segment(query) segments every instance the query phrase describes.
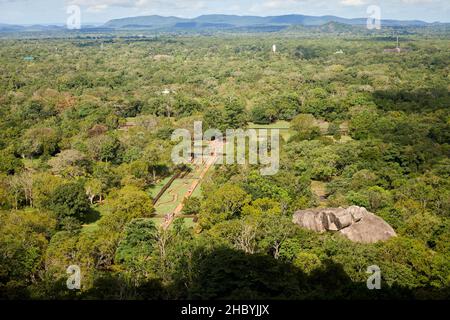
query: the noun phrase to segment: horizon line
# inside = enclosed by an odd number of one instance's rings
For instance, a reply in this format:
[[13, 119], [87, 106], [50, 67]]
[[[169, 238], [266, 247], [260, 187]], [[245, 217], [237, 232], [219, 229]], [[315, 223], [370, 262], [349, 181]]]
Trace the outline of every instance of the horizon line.
[[[266, 18], [270, 17], [291, 16], [300, 16], [315, 17], [319, 18], [324, 17], [333, 17], [352, 20], [355, 19], [367, 19], [367, 17], [345, 17], [331, 14], [323, 15], [310, 15], [299, 13], [290, 13], [275, 15], [263, 15], [241, 14], [212, 13], [211, 13], [207, 14], [202, 14], [191, 17], [185, 17], [173, 15], [149, 14], [146, 15], [128, 16], [113, 18], [107, 20], [97, 21], [93, 21], [82, 23], [82, 25], [105, 24], [110, 21], [130, 18], [149, 17], [175, 18], [182, 19], [191, 20], [196, 19], [203, 16], [219, 16], [252, 17]], [[403, 22], [412, 21], [417, 21], [424, 22], [428, 24], [434, 24], [438, 23], [442, 24], [446, 24], [450, 23], [450, 21], [443, 21], [437, 20], [431, 21], [418, 18], [405, 19], [393, 18], [385, 18], [380, 21], [399, 21]], [[0, 21], [0, 24], [5, 25], [28, 26], [38, 25], [43, 26], [61, 25], [65, 25], [67, 22], [47, 22], [25, 23], [4, 23]]]

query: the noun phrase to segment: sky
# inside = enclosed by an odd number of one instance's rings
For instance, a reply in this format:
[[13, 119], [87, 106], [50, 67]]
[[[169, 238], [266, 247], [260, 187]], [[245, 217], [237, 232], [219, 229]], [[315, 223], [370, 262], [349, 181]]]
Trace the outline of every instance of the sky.
[[152, 15], [173, 16], [190, 18], [205, 14], [229, 14], [265, 16], [287, 14], [301, 14], [318, 16], [323, 15], [334, 15], [349, 18], [361, 18], [368, 17], [367, 9], [371, 5], [378, 5], [381, 10], [381, 19], [418, 20], [423, 20], [429, 22], [450, 22], [450, 0], [170, 0], [166, 1], [160, 0], [0, 0], [0, 23], [29, 25], [34, 24], [64, 24], [71, 15], [66, 11], [69, 5], [78, 5], [81, 11], [81, 24], [88, 24], [94, 23], [101, 24], [111, 19], [135, 16]]

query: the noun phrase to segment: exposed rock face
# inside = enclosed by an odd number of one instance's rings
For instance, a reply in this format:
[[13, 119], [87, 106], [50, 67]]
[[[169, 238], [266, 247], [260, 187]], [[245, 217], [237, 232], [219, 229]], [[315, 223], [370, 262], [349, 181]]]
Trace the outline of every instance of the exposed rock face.
[[369, 212], [364, 207], [352, 206], [346, 209], [342, 208], [320, 208], [297, 211], [293, 217], [293, 222], [300, 226], [317, 232], [336, 231], [342, 234], [352, 241], [363, 243], [373, 243], [385, 240], [397, 235], [392, 227], [379, 217]]

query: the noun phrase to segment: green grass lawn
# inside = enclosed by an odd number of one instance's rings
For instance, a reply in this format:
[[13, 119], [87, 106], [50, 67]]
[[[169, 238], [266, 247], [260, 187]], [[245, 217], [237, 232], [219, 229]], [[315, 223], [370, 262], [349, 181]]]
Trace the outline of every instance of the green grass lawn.
[[153, 198], [155, 198], [160, 191], [164, 186], [171, 178], [171, 176], [169, 176], [159, 182], [152, 187], [150, 189], [150, 196]]
[[87, 233], [95, 231], [99, 228], [97, 223], [90, 223], [92, 224], [83, 225], [82, 229], [81, 230], [82, 233]]
[[201, 192], [201, 184], [202, 183], [198, 184], [196, 188], [192, 194], [192, 197], [197, 197], [197, 198], [201, 197], [202, 193]]
[[324, 182], [312, 180], [311, 183], [311, 189], [318, 197], [325, 196], [326, 194], [326, 183]]
[[21, 160], [25, 168], [31, 169], [35, 169], [39, 168], [42, 164], [42, 160], [40, 159], [31, 159], [25, 158]]
[[267, 129], [269, 134], [271, 129], [279, 129], [281, 137], [285, 140], [283, 141], [288, 141], [291, 136], [292, 136], [292, 132], [290, 129], [290, 124], [288, 121], [280, 120], [270, 124], [264, 125], [252, 123], [251, 121], [248, 125], [249, 130], [250, 129]]
[[193, 227], [191, 228], [195, 227], [196, 223], [193, 220], [193, 218], [184, 218], [184, 223], [186, 227], [190, 228]]
[[[194, 167], [192, 171], [187, 175], [183, 178], [179, 178], [174, 180], [170, 187], [164, 193], [158, 201], [155, 207], [157, 216], [163, 216], [170, 213], [174, 211], [177, 206], [183, 201], [186, 194], [194, 181], [199, 178], [201, 171], [205, 168], [202, 166], [198, 167]], [[198, 185], [191, 196], [201, 197], [201, 192], [200, 185]], [[162, 181], [159, 185], [155, 187], [155, 192], [154, 197], [159, 191], [163, 186], [169, 179], [165, 180], [167, 181]]]
[[81, 233], [82, 232], [90, 232], [94, 231], [98, 229], [98, 220], [103, 216], [107, 214], [108, 214], [108, 207], [105, 205], [95, 205], [94, 204], [93, 209], [96, 213], [91, 216], [95, 216], [95, 220], [90, 218], [91, 222], [87, 223], [85, 223], [82, 227]]
[[165, 215], [170, 213], [174, 211], [177, 206], [182, 202], [186, 193], [187, 193], [192, 181], [191, 179], [176, 179], [172, 184], [161, 197], [158, 201], [155, 207], [157, 215]]
[[[155, 217], [151, 218], [155, 223], [158, 226], [162, 224], [164, 220], [164, 216], [174, 211], [177, 206], [182, 202], [191, 185], [195, 178], [198, 178], [201, 172], [205, 168], [201, 167], [195, 167], [191, 173], [182, 178], [175, 179], [171, 185], [161, 197], [155, 207]], [[104, 205], [99, 205], [94, 207], [98, 214], [98, 218], [94, 221], [84, 224], [82, 228], [82, 232], [91, 232], [98, 229], [98, 219], [99, 219], [108, 212], [108, 208]], [[171, 178], [171, 176], [169, 176], [159, 182], [154, 186], [149, 189], [149, 195], [154, 198]], [[201, 197], [201, 188], [199, 183], [191, 196]], [[194, 226], [193, 218], [187, 217], [189, 218], [184, 218], [187, 226]]]
[[339, 141], [340, 143], [344, 143], [349, 142], [353, 140], [350, 136], [342, 135], [340, 140]]
[[[81, 232], [83, 233], [87, 233], [92, 232], [98, 229], [99, 227], [97, 221], [87, 224], [83, 225]], [[157, 216], [150, 218], [153, 222], [154, 221], [156, 226], [158, 227], [162, 225], [164, 221], [164, 217], [160, 216]], [[194, 222], [192, 217], [185, 217], [187, 218], [183, 218], [186, 227], [191, 228], [189, 227], [193, 227], [197, 224]], [[96, 208], [100, 213], [102, 217], [105, 213], [106, 209], [105, 206], [100, 206]]]
[[151, 217], [153, 218], [149, 218], [155, 223], [155, 225], [158, 227], [162, 225], [164, 221], [164, 218], [162, 217]]
[[257, 124], [250, 122], [248, 124], [248, 128], [255, 129], [255, 128], [262, 129], [275, 129], [286, 130], [290, 128], [290, 124], [288, 121], [280, 120], [273, 123], [264, 125], [265, 124]]

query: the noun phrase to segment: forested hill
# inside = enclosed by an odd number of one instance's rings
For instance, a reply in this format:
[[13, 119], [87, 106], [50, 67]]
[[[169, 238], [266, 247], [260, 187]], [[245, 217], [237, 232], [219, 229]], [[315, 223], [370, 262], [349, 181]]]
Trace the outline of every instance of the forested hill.
[[[321, 32], [326, 31], [322, 29], [327, 28], [335, 33], [336, 29], [347, 32], [357, 32], [366, 26], [367, 18], [358, 18], [350, 19], [333, 16], [310, 16], [293, 14], [289, 15], [260, 17], [261, 16], [243, 16], [214, 14], [204, 15], [190, 19], [171, 16], [167, 17], [157, 15], [130, 17], [111, 20], [102, 25], [82, 24], [81, 32], [112, 32], [124, 30], [143, 30], [163, 32], [210, 31], [255, 32], [274, 32], [278, 31], [304, 28], [310, 31], [316, 29]], [[25, 33], [29, 32], [36, 33], [51, 33], [80, 32], [79, 30], [68, 30], [64, 24], [54, 25], [13, 25], [0, 23], [0, 33]], [[403, 21], [399, 20], [382, 20], [381, 24], [389, 29], [394, 28], [420, 29], [427, 30], [431, 29], [435, 31], [449, 28], [450, 24], [446, 23], [429, 23], [418, 20]]]
[[[325, 16], [289, 15], [261, 17], [257, 16], [249, 16], [223, 15], [215, 14], [213, 15], [204, 15], [191, 19], [172, 17], [164, 17], [155, 15], [149, 16], [143, 16], [115, 19], [107, 22], [104, 27], [117, 28], [142, 27], [156, 28], [169, 27], [191, 28], [194, 27], [218, 27], [225, 28], [229, 27], [272, 26], [276, 25], [281, 26], [299, 25], [308, 26], [317, 26], [332, 22], [336, 22], [351, 25], [366, 25], [367, 18], [360, 18], [350, 19], [333, 16]], [[381, 22], [386, 26], [425, 26], [430, 24], [426, 22], [416, 20], [412, 21], [387, 20]]]

